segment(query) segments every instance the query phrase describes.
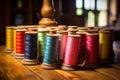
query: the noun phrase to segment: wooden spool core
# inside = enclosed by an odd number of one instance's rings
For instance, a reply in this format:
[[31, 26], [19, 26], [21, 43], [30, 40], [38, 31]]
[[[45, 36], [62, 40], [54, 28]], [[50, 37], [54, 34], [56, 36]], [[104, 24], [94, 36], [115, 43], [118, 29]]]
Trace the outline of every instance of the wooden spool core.
[[42, 16], [43, 18], [39, 21], [39, 25], [43, 25], [52, 26], [56, 25], [57, 23], [54, 18], [55, 12], [55, 10], [53, 6], [53, 0], [43, 0], [43, 5], [41, 11]]

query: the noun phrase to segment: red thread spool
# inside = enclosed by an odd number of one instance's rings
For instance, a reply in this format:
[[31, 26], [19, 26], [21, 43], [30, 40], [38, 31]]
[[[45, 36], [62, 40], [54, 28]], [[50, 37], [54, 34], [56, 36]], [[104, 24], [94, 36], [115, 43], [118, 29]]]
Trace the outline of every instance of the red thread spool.
[[85, 59], [85, 53], [86, 49], [85, 51], [86, 45], [86, 32], [76, 32], [77, 34], [81, 36], [80, 45], [79, 54], [78, 63], [82, 64]]
[[63, 62], [65, 51], [67, 40], [68, 36], [68, 32], [65, 30], [61, 30], [63, 31], [59, 31], [56, 33], [60, 34], [60, 40], [59, 38], [60, 42], [60, 52], [59, 56], [60, 62]]
[[64, 60], [63, 64], [62, 69], [67, 70], [75, 70], [75, 66], [77, 65], [78, 56], [79, 54], [80, 40], [80, 35], [69, 35], [67, 41], [66, 47]]
[[87, 65], [86, 66], [91, 68], [92, 67], [93, 68], [98, 66], [99, 56], [99, 34], [97, 33], [87, 33], [86, 36], [86, 60], [87, 64], [86, 62]]
[[25, 42], [24, 44], [25, 38], [25, 29], [19, 29], [17, 30], [16, 31], [16, 51], [15, 58], [23, 58], [24, 56], [24, 46]]

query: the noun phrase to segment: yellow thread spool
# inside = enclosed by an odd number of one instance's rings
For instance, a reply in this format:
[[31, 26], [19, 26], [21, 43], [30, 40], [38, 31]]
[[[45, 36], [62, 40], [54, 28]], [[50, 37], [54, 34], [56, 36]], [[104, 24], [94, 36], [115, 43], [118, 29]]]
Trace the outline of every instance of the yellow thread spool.
[[11, 25], [10, 27], [6, 27], [6, 52], [11, 52], [13, 49], [13, 32], [12, 31], [13, 27]]
[[109, 31], [99, 31], [99, 52], [100, 58], [101, 60], [105, 60], [106, 61], [109, 57], [109, 53], [110, 39], [110, 35]]
[[13, 27], [13, 51], [16, 52], [16, 31], [17, 27]]

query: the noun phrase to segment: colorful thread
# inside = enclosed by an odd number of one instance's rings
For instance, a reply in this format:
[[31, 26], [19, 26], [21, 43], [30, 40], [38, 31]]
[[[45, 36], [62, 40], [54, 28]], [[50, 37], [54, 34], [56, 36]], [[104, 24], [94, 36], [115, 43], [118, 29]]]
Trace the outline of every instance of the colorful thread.
[[99, 31], [99, 35], [100, 35], [99, 39], [99, 43], [100, 47], [99, 45], [99, 51], [100, 59], [108, 59], [109, 57], [109, 55], [110, 51], [109, 53], [110, 41], [110, 35], [109, 31]]
[[39, 29], [38, 32], [38, 38], [39, 50], [40, 56], [43, 56], [44, 55], [44, 51], [46, 39], [46, 35], [48, 31], [44, 29]]
[[59, 57], [60, 61], [63, 61], [65, 52], [66, 45], [68, 36], [68, 32], [65, 30], [60, 31], [56, 32], [61, 35], [59, 36], [60, 40], [59, 38], [60, 44], [60, 52]]
[[69, 35], [67, 41], [66, 47], [64, 60], [63, 65], [76, 66], [77, 64], [78, 57], [79, 53], [80, 41], [80, 36], [78, 35]]
[[17, 30], [16, 31], [16, 55], [24, 55], [24, 45], [25, 41], [24, 43], [25, 39], [25, 29], [19, 29]]
[[114, 58], [113, 46], [114, 36], [114, 30], [109, 28], [105, 28], [101, 30], [108, 31], [109, 31], [110, 35], [110, 40], [109, 38], [110, 42], [110, 44], [109, 47], [110, 45], [109, 50], [110, 51], [109, 55], [110, 53], [109, 58], [112, 59]]
[[16, 54], [16, 31], [17, 27], [14, 27], [13, 30], [13, 50]]
[[87, 33], [86, 36], [86, 62], [89, 63], [98, 63], [99, 57], [99, 34], [97, 33]]
[[58, 53], [57, 54], [58, 46], [59, 36], [55, 34], [54, 35], [48, 34], [47, 33], [45, 45], [44, 55], [43, 62], [47, 64], [56, 64], [57, 62], [57, 58], [56, 60]]
[[78, 63], [82, 64], [85, 59], [86, 54], [85, 56], [86, 50], [86, 32], [77, 32], [77, 34], [81, 36], [80, 44], [79, 53]]
[[37, 33], [35, 32], [26, 32], [25, 35], [25, 54], [24, 58], [26, 59], [33, 60], [37, 59]]
[[12, 27], [6, 27], [6, 53], [8, 51], [12, 51], [13, 49], [13, 34]]

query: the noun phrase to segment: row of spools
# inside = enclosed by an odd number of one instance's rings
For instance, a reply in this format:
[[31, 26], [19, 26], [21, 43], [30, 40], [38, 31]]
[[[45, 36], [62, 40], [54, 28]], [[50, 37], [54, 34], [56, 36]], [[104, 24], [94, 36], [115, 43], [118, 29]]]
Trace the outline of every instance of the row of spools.
[[112, 60], [114, 55], [113, 52], [113, 46], [112, 48], [113, 42], [113, 38], [114, 30], [109, 28], [88, 27], [69, 26], [63, 25], [55, 26], [33, 25], [31, 26], [16, 26], [18, 27], [12, 26], [7, 26], [6, 29], [6, 52], [10, 52], [15, 58], [19, 58], [23, 60], [22, 64], [26, 64], [28, 65], [42, 63], [41, 66], [46, 69], [54, 69], [60, 67], [65, 70], [75, 70], [78, 66], [81, 67], [85, 67], [92, 68], [100, 66], [101, 64], [105, 64]]

